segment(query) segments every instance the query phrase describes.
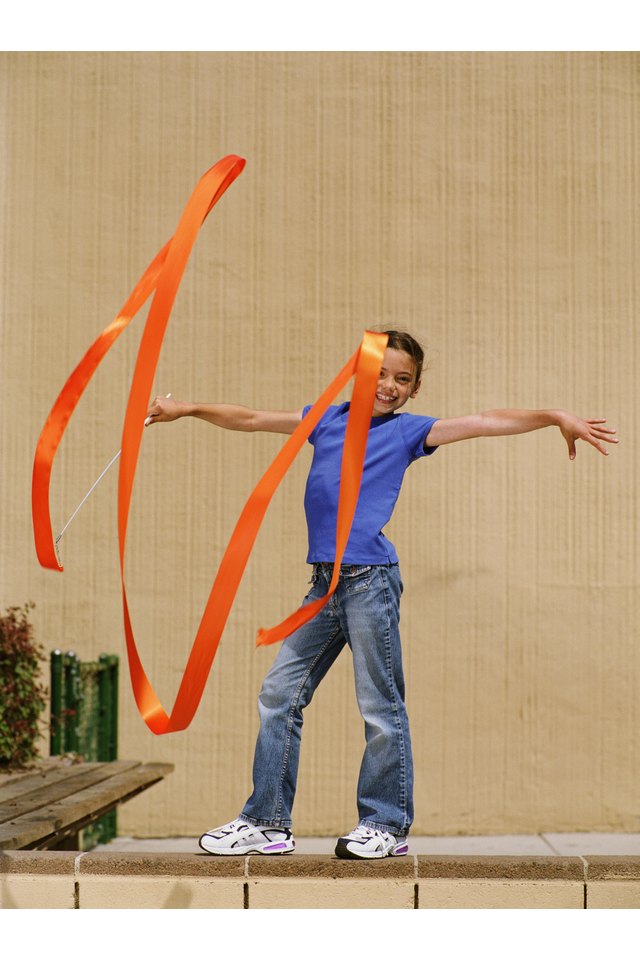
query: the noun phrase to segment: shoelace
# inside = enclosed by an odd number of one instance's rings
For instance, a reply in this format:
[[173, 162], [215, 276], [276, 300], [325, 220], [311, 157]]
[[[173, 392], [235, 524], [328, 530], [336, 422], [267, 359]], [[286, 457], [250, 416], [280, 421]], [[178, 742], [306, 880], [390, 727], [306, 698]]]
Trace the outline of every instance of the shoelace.
[[365, 827], [358, 827], [353, 833], [364, 839], [380, 838], [384, 840], [390, 839], [395, 839], [392, 835], [387, 832]]

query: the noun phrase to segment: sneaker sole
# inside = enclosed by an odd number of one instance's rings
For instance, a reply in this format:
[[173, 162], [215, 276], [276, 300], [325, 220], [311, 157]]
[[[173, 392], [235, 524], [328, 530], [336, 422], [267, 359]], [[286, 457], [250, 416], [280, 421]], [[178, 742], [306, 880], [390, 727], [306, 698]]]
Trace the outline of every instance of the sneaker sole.
[[212, 850], [207, 848], [202, 841], [202, 836], [199, 841], [199, 845], [207, 854], [218, 856], [244, 856], [250, 854], [273, 855], [284, 855], [293, 853], [295, 850], [295, 842], [290, 840], [276, 843], [248, 846], [242, 848], [218, 849]]
[[402, 844], [395, 848], [387, 852], [357, 853], [348, 848], [348, 842], [341, 839], [336, 843], [335, 854], [338, 858], [345, 859], [382, 859], [388, 857], [406, 856], [408, 852], [408, 844]]

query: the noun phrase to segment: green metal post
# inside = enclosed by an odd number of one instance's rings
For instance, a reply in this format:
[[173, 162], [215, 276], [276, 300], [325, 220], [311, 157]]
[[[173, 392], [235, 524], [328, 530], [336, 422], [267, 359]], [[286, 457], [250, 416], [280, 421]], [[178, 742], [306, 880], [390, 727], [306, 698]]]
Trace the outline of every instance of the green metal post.
[[50, 755], [55, 756], [62, 754], [63, 733], [62, 720], [62, 690], [63, 656], [61, 650], [57, 649], [51, 652], [50, 663]]
[[110, 758], [115, 761], [118, 757], [118, 707], [119, 685], [119, 659], [117, 655], [111, 655], [109, 668], [111, 680], [110, 684], [111, 704], [110, 748]]
[[117, 760], [118, 750], [118, 670], [119, 664], [118, 657], [114, 655], [100, 654], [99, 661], [101, 667], [99, 675], [99, 705], [100, 717], [99, 740], [99, 759], [103, 761]]
[[99, 658], [100, 669], [98, 675], [98, 688], [99, 696], [98, 709], [99, 715], [98, 738], [98, 760], [104, 762], [112, 759], [109, 754], [109, 733], [111, 708], [110, 683], [110, 676], [108, 668], [108, 655], [102, 653]]
[[81, 684], [79, 660], [74, 652], [70, 651], [64, 656], [65, 666], [65, 674], [64, 678], [65, 698], [64, 752], [78, 753], [78, 724], [81, 695]]
[[[101, 654], [97, 663], [82, 663], [75, 653], [55, 650], [50, 654], [51, 696], [50, 752], [52, 756], [68, 752], [81, 754], [86, 761], [110, 762], [118, 759], [118, 710], [119, 658], [115, 655]], [[82, 831], [83, 850], [91, 849], [99, 842], [105, 842], [117, 836], [117, 811], [113, 810]]]
[[[100, 715], [99, 736], [99, 760], [104, 761], [112, 761], [117, 759], [118, 751], [118, 656], [103, 654], [99, 658], [100, 667], [99, 678], [99, 711]], [[105, 842], [117, 836], [117, 811], [113, 810], [99, 821], [102, 841]]]

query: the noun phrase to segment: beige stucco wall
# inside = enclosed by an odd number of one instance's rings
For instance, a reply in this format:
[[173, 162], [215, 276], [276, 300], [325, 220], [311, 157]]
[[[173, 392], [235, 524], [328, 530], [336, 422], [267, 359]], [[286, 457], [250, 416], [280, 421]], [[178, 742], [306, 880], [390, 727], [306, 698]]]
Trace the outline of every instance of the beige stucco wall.
[[[200, 174], [227, 152], [246, 156], [248, 165], [203, 229], [177, 300], [154, 387], [179, 397], [290, 409], [312, 401], [355, 349], [365, 327], [386, 323], [408, 327], [428, 346], [429, 368], [413, 412], [450, 416], [498, 406], [560, 407], [611, 419], [623, 441], [608, 459], [583, 446], [572, 464], [558, 431], [456, 444], [411, 467], [389, 534], [400, 552], [405, 588], [402, 622], [416, 768], [416, 832], [423, 833], [638, 829], [640, 745], [635, 380], [638, 358], [638, 55], [624, 53], [0, 54], [1, 515], [0, 605], [34, 600], [38, 639], [92, 657], [104, 650], [124, 654], [117, 557], [115, 470], [103, 482], [63, 540], [64, 576], [39, 569], [31, 540], [30, 481], [33, 453], [44, 419], [67, 375], [98, 332], [114, 317], [143, 269], [170, 234]], [[276, 623], [300, 602], [308, 579], [302, 497], [311, 450], [306, 449], [274, 500], [239, 592], [199, 713], [188, 731], [155, 739], [136, 713], [123, 663], [120, 756], [176, 763], [169, 781], [130, 803], [120, 815], [121, 831], [142, 835], [191, 834], [236, 815], [249, 791], [258, 686], [276, 651], [253, 648], [256, 627]], [[145, 433], [128, 538], [127, 571], [134, 626], [144, 664], [166, 708], [170, 708], [221, 554], [251, 487], [283, 443], [283, 437], [220, 432], [202, 422], [182, 422]], [[356, 823], [355, 788], [363, 740], [347, 654], [343, 654], [307, 712], [295, 820], [298, 833], [334, 834]], [[109, 354], [76, 412], [53, 471], [52, 516], [58, 530], [119, 445], [121, 426], [142, 323], [139, 317]]]

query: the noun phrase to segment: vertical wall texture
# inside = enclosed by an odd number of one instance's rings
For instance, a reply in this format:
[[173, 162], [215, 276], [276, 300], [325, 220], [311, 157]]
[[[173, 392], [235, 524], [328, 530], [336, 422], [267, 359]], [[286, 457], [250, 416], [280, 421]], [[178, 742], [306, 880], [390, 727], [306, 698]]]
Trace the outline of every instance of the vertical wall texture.
[[[247, 157], [247, 168], [206, 222], [181, 287], [158, 370], [156, 391], [180, 397], [292, 410], [313, 401], [359, 343], [364, 328], [386, 323], [409, 328], [428, 347], [428, 371], [412, 412], [451, 416], [503, 406], [568, 408], [583, 416], [608, 416], [623, 440], [608, 459], [581, 445], [572, 464], [559, 431], [455, 444], [412, 466], [388, 533], [399, 550], [405, 586], [402, 621], [416, 769], [416, 832], [431, 833], [640, 828], [640, 731], [635, 389], [638, 289], [639, 57], [630, 53], [206, 53], [0, 54], [1, 441], [2, 446], [0, 604], [34, 601], [38, 639], [90, 658], [104, 650], [124, 655], [116, 540], [116, 470], [105, 480], [63, 539], [64, 576], [37, 567], [30, 525], [30, 473], [38, 434], [61, 385], [90, 342], [115, 315], [148, 261], [172, 233], [198, 176], [227, 152]], [[304, 596], [308, 576], [302, 499], [310, 447], [274, 499], [239, 593], [198, 715], [187, 732], [154, 739], [135, 710], [124, 671], [121, 712], [121, 756], [175, 762], [175, 775], [122, 810], [121, 830], [142, 835], [191, 834], [236, 815], [250, 789], [257, 691], [276, 650], [254, 648], [255, 629], [280, 621]], [[143, 662], [166, 708], [170, 708], [220, 558], [247, 495], [284, 440], [280, 436], [231, 434], [194, 420], [145, 432], [128, 540], [127, 571], [134, 624]], [[355, 790], [363, 741], [348, 657], [343, 654], [307, 711], [295, 821], [298, 833], [339, 833], [356, 823]], [[76, 413], [53, 470], [53, 526], [61, 525], [120, 444], [120, 431], [142, 323], [140, 316], [108, 355]]]

